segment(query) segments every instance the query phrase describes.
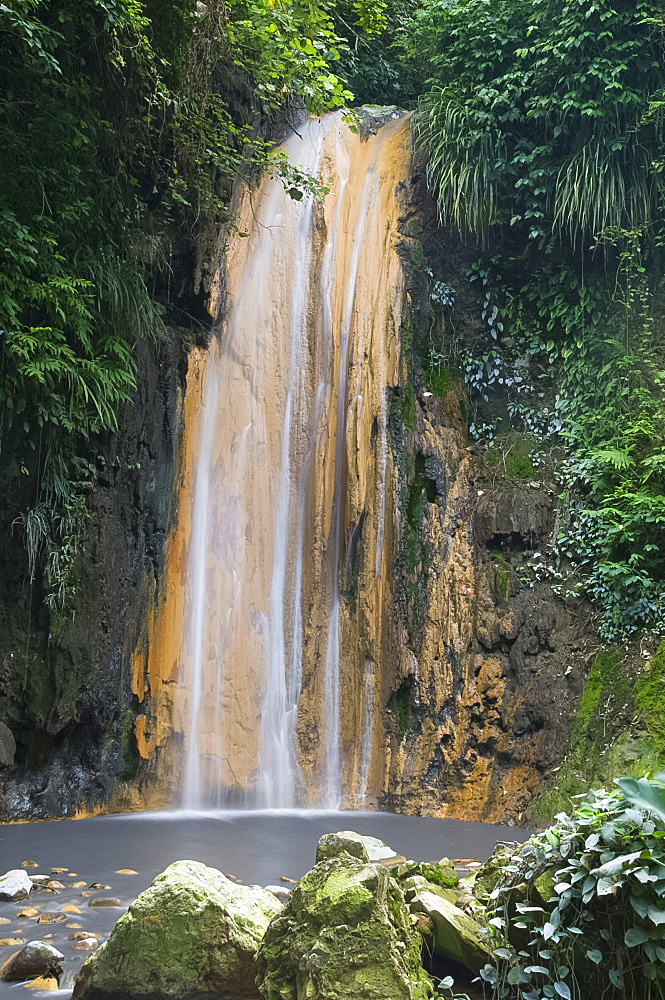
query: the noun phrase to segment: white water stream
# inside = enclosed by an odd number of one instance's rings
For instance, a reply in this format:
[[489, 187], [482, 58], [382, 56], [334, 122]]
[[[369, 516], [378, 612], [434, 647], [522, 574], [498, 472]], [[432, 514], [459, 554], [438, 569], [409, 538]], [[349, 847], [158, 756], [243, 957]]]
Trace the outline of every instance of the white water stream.
[[[384, 552], [388, 455], [386, 293], [365, 280], [362, 303], [357, 301], [363, 260], [393, 252], [381, 217], [384, 186], [395, 182], [379, 169], [384, 141], [380, 133], [365, 148], [334, 115], [307, 124], [285, 144], [290, 158], [310, 173], [322, 176], [332, 190], [329, 213], [308, 194], [300, 201], [291, 200], [279, 180], [267, 178], [245, 201], [240, 224], [246, 235], [234, 237], [228, 254], [226, 319], [202, 367], [197, 439], [191, 462], [191, 522], [186, 562], [181, 571], [185, 595], [178, 699], [182, 706], [184, 753], [178, 779], [180, 805], [188, 809], [235, 804], [282, 810], [308, 803], [337, 809], [344, 794], [342, 747], [342, 659], [348, 613], [341, 584], [347, 548], [349, 419], [352, 410], [378, 427], [373, 460], [377, 482], [371, 573], [380, 576]], [[366, 795], [374, 724], [375, 682], [371, 658], [363, 658], [358, 683], [363, 700], [359, 733], [361, 772], [353, 787]], [[299, 709], [305, 684], [310, 704], [320, 698], [307, 773], [318, 787], [304, 787], [299, 740]], [[362, 398], [361, 379], [372, 379], [372, 402]], [[363, 374], [370, 349], [379, 368]]]

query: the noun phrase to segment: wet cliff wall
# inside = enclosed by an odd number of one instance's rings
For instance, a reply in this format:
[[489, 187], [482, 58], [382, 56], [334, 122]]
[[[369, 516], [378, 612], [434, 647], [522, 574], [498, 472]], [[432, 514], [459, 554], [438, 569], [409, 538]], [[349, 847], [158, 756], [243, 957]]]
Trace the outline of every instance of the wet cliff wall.
[[45, 607], [38, 577], [31, 586], [20, 525], [14, 524], [21, 479], [19, 469], [10, 470], [2, 485], [3, 558], [0, 609], [0, 814], [6, 818], [62, 816], [99, 807], [107, 802], [118, 780], [134, 778], [139, 758], [134, 733], [130, 672], [131, 654], [146, 617], [163, 564], [163, 547], [173, 513], [173, 483], [178, 464], [182, 393], [187, 355], [193, 339], [192, 330], [170, 328], [168, 339], [142, 345], [139, 361], [140, 380], [134, 404], [127, 404], [119, 415], [119, 433], [112, 439], [95, 442], [103, 467], [89, 505], [89, 514], [77, 560], [77, 585], [72, 614], [60, 618]]
[[[463, 377], [465, 350], [486, 340], [482, 291], [467, 278], [475, 258], [474, 249], [438, 227], [417, 168], [399, 184], [400, 215], [394, 238], [403, 273], [384, 363], [390, 370], [385, 398], [377, 391], [378, 339], [359, 365], [356, 350], [349, 378], [362, 376], [364, 405], [353, 410], [344, 446], [350, 482], [344, 500], [344, 527], [350, 543], [340, 566], [344, 677], [340, 743], [346, 775], [344, 805], [492, 820], [546, 819], [585, 783], [661, 760], [658, 690], [660, 662], [650, 647], [624, 655], [599, 653], [591, 608], [579, 599], [564, 600], [543, 556], [557, 523], [556, 457], [539, 465], [527, 436], [505, 431], [487, 449], [473, 442], [468, 388]], [[178, 529], [178, 497], [191, 477], [182, 449], [184, 422], [196, 417], [208, 333], [173, 329], [168, 340], [144, 346], [136, 404], [122, 410], [118, 438], [98, 444], [105, 466], [93, 495], [81, 553], [74, 614], [60, 621], [44, 608], [38, 580], [30, 585], [22, 538], [14, 522], [20, 470], [5, 478], [0, 499], [6, 541], [0, 597], [0, 812], [7, 818], [54, 816], [107, 807], [137, 807], [168, 802], [174, 750], [183, 741], [172, 725], [173, 664], [162, 655], [184, 609], [176, 604], [156, 629], [166, 590], [166, 540]], [[321, 677], [305, 673], [298, 730], [301, 767], [312, 776], [319, 767]], [[377, 564], [377, 474], [385, 476], [385, 531]], [[314, 600], [310, 614], [313, 635], [321, 630]], [[380, 455], [383, 406], [388, 452]], [[331, 493], [330, 471], [320, 482]]]

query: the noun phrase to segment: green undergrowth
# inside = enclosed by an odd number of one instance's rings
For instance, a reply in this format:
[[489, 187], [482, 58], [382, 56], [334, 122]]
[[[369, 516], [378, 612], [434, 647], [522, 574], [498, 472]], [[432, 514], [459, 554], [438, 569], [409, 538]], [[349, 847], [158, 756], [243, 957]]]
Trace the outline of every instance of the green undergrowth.
[[532, 456], [536, 446], [534, 438], [530, 435], [517, 432], [506, 432], [495, 436], [485, 451], [484, 458], [486, 467], [494, 472], [504, 473], [508, 478], [517, 479], [524, 479], [539, 478], [539, 473], [533, 463]]
[[425, 373], [425, 383], [428, 390], [444, 399], [448, 391], [452, 386], [460, 381], [459, 375], [452, 369], [446, 366], [434, 364], [426, 368]]
[[665, 642], [645, 665], [608, 648], [598, 653], [592, 665], [564, 751], [561, 765], [540, 791], [527, 811], [526, 822], [548, 823], [559, 811], [571, 809], [573, 797], [588, 789], [609, 783], [621, 775], [638, 776], [655, 771], [665, 765]]

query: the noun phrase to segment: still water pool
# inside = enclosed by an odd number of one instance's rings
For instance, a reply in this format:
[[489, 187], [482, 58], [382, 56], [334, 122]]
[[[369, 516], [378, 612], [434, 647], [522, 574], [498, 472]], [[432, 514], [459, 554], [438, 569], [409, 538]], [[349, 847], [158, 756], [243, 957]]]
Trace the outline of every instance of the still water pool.
[[[90, 931], [105, 939], [132, 899], [172, 862], [181, 859], [199, 860], [242, 882], [263, 885], [279, 883], [281, 879], [296, 880], [313, 866], [317, 841], [324, 833], [347, 829], [381, 838], [401, 855], [417, 861], [437, 860], [444, 856], [461, 861], [486, 860], [499, 840], [525, 840], [528, 834], [517, 829], [487, 824], [381, 813], [300, 811], [249, 811], [141, 813], [39, 823], [0, 825], [0, 872], [19, 867], [28, 860], [38, 865], [27, 869], [29, 874], [48, 874], [65, 887], [54, 893], [35, 888], [29, 901], [17, 903], [0, 902], [0, 939], [47, 940], [65, 955], [60, 990], [50, 996], [68, 996], [76, 974], [89, 952], [75, 950], [71, 936], [78, 930]], [[0, 1000], [19, 1000], [25, 986], [0, 982]], [[89, 906], [96, 897], [115, 898], [121, 906], [107, 907]], [[18, 949], [20, 945], [0, 945], [0, 964]], [[55, 914], [56, 923], [38, 923], [40, 915]], [[37, 910], [29, 916], [18, 916], [22, 910]], [[90, 889], [97, 882], [105, 888]]]

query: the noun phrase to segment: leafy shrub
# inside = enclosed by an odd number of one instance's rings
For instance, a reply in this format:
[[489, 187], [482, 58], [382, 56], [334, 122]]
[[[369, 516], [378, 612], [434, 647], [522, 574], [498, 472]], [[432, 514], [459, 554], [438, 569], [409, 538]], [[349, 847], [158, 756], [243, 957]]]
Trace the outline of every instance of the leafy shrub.
[[619, 778], [617, 790], [592, 792], [582, 799], [572, 815], [560, 814], [554, 827], [528, 841], [519, 854], [502, 862], [502, 876], [490, 895], [489, 922], [506, 939], [494, 950], [496, 965], [487, 965], [481, 974], [495, 998], [586, 1000], [590, 997], [619, 997], [629, 1000], [655, 1000], [665, 993], [665, 774], [653, 779]]

